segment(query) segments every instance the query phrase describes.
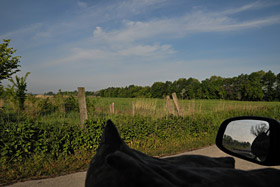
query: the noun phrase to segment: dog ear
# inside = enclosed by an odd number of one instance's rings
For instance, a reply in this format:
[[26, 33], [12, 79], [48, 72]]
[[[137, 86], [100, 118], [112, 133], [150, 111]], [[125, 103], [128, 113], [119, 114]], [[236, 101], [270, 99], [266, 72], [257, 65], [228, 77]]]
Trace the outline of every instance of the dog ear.
[[115, 148], [115, 146], [119, 146], [124, 143], [119, 134], [117, 129], [111, 120], [108, 120], [101, 139], [101, 144], [109, 145], [113, 145]]

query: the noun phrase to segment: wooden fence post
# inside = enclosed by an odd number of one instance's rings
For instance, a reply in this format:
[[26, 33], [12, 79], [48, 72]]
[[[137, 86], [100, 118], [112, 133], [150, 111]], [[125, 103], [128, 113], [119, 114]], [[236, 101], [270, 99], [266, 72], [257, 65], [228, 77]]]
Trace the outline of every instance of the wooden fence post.
[[84, 128], [84, 124], [85, 120], [89, 119], [88, 118], [87, 113], [86, 103], [85, 94], [85, 88], [83, 87], [78, 87], [78, 100], [79, 106], [80, 116], [81, 128]]
[[178, 113], [178, 115], [181, 115], [180, 110], [180, 108], [176, 93], [174, 93], [176, 92], [172, 93], [172, 97]]
[[114, 101], [111, 106], [112, 107], [112, 111], [113, 115], [115, 113], [115, 109], [114, 105], [115, 107], [114, 103]]
[[132, 116], [136, 115], [135, 114], [135, 105], [133, 101], [132, 102]]
[[170, 115], [168, 114], [172, 114], [172, 110], [170, 101], [170, 97], [169, 94], [166, 98], [166, 103], [167, 101], [166, 106], [167, 114]]

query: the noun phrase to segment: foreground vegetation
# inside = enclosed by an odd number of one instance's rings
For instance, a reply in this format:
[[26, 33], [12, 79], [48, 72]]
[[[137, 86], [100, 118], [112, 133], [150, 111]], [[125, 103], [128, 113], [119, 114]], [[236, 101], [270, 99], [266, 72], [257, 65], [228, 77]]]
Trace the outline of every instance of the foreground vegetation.
[[[89, 120], [87, 121], [84, 129], [80, 129], [77, 99], [73, 96], [67, 97], [57, 96], [50, 98], [42, 98], [28, 97], [25, 104], [25, 111], [18, 109], [9, 100], [1, 101], [0, 126], [0, 184], [37, 177], [42, 177], [59, 175], [76, 171], [86, 170], [89, 162], [97, 149], [102, 132], [107, 119], [111, 119], [116, 125], [123, 139], [130, 147], [144, 152], [150, 155], [158, 156], [176, 153], [199, 148], [205, 146], [214, 144], [216, 133], [222, 121], [230, 117], [244, 115], [255, 115], [271, 117], [280, 120], [280, 107], [279, 102], [248, 102], [213, 100], [180, 100], [180, 104], [182, 112], [181, 116], [177, 116], [174, 105], [171, 112], [166, 110], [166, 100], [160, 99], [89, 98], [87, 98]], [[115, 105], [114, 114], [110, 106], [113, 101]]]

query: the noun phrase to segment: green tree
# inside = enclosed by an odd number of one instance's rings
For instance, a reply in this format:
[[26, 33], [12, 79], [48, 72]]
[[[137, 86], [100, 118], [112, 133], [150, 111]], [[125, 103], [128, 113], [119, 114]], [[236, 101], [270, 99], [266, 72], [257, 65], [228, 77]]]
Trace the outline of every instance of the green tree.
[[142, 87], [142, 89], [138, 91], [138, 97], [142, 97], [149, 98], [151, 97], [150, 87], [148, 86], [144, 86], [146, 87]]
[[276, 95], [279, 101], [280, 101], [280, 73], [278, 73], [276, 79]]
[[212, 94], [214, 99], [224, 99], [226, 97], [226, 93], [223, 87], [224, 82], [224, 78], [223, 78], [219, 76], [211, 76], [210, 79], [210, 83], [212, 84], [209, 84], [213, 87], [212, 90], [213, 88]]
[[190, 99], [200, 98], [201, 94], [200, 96], [201, 88], [199, 80], [193, 78], [189, 78], [187, 81], [187, 84], [185, 90], [186, 88], [185, 96], [184, 94], [185, 98]]
[[277, 94], [276, 92], [275, 85], [276, 81], [276, 77], [274, 73], [270, 71], [266, 72], [262, 78], [263, 89], [264, 95], [264, 99], [268, 101], [270, 101], [274, 100]]
[[183, 98], [184, 100], [185, 96], [187, 83], [187, 80], [184, 78], [179, 78], [179, 79], [173, 82], [172, 87], [172, 88], [179, 98], [180, 96], [182, 100]]
[[234, 84], [233, 82], [234, 86], [233, 86], [235, 93], [234, 91], [235, 95], [235, 98], [238, 100], [247, 100], [247, 94], [245, 89], [246, 87], [246, 85], [248, 81], [248, 75], [246, 74], [240, 74], [242, 75], [237, 76], [239, 77], [233, 78]]
[[227, 99], [231, 100], [236, 99], [235, 95], [234, 86], [235, 81], [233, 80], [237, 78], [235, 77], [233, 78], [225, 78], [223, 82], [223, 88], [226, 93], [225, 98], [226, 99]]
[[46, 93], [43, 94], [49, 96], [54, 96], [56, 94], [54, 92], [50, 91]]
[[166, 91], [166, 95], [171, 95], [173, 92], [174, 94], [173, 83], [170, 81], [166, 81], [165, 83]]
[[142, 87], [133, 85], [130, 85], [128, 88], [128, 94], [130, 98], [140, 97], [139, 96], [139, 91], [140, 91]]
[[211, 76], [211, 78], [209, 79], [204, 80], [201, 82], [202, 98], [209, 99], [224, 99], [226, 97], [226, 93], [224, 89], [223, 88], [223, 82], [224, 78], [217, 76]]
[[209, 81], [209, 79], [205, 79], [207, 80], [202, 80], [201, 83], [201, 99], [210, 99], [210, 95], [208, 87]]
[[20, 67], [19, 62], [20, 62], [19, 60], [20, 56], [11, 56], [17, 51], [12, 49], [14, 48], [9, 48], [8, 46], [10, 42], [10, 40], [5, 40], [4, 38], [3, 42], [5, 43], [0, 44], [0, 82], [1, 84], [2, 80], [10, 78], [13, 74], [19, 71], [18, 67], [19, 68]]
[[13, 87], [17, 88], [16, 89], [16, 97], [19, 103], [19, 106], [20, 110], [24, 110], [24, 103], [26, 98], [26, 94], [27, 88], [26, 90], [27, 85], [26, 81], [27, 77], [30, 73], [31, 72], [27, 72], [24, 77], [20, 77], [16, 76], [15, 78], [15, 82], [13, 79], [9, 79], [11, 83], [12, 82], [13, 83]]
[[0, 87], [0, 97], [4, 95], [4, 88], [1, 84]]
[[165, 92], [167, 91], [166, 86], [166, 84], [162, 82], [156, 82], [152, 85], [151, 90], [151, 96], [154, 98], [161, 98], [168, 93]]
[[243, 86], [243, 100], [256, 101], [262, 100], [264, 95], [263, 91], [262, 90], [262, 86], [261, 82], [262, 74], [258, 72], [254, 72], [249, 75], [247, 80], [245, 84]]

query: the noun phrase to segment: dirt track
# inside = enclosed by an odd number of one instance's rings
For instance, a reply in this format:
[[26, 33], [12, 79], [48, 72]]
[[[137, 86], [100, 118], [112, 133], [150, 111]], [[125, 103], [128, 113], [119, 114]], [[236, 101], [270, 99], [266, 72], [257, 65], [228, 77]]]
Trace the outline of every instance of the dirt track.
[[[23, 182], [16, 183], [9, 186], [16, 187], [82, 187], [84, 186], [85, 176], [86, 176], [86, 172], [77, 172], [79, 173], [75, 173], [58, 177], [45, 179], [38, 180], [34, 180]], [[216, 146], [212, 146], [193, 151], [182, 153], [177, 155], [191, 154], [206, 155], [204, 156], [217, 157], [228, 156], [228, 155], [219, 150]], [[253, 169], [268, 168], [266, 167], [255, 164], [236, 158], [235, 157], [236, 162], [235, 167], [236, 165], [236, 169], [249, 170]], [[275, 168], [280, 169], [280, 165], [276, 167], [272, 167]]]

